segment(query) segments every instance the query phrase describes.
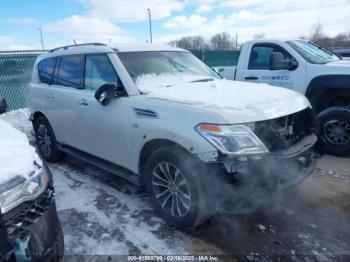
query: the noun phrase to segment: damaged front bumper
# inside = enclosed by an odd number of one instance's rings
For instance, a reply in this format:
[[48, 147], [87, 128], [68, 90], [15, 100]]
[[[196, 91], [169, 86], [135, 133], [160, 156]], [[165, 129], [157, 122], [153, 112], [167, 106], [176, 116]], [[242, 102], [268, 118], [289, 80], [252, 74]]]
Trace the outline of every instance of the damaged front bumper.
[[[61, 225], [57, 213], [54, 195], [54, 190], [52, 186], [51, 174], [49, 174], [50, 180], [48, 186], [40, 196], [33, 200], [24, 202], [6, 213], [0, 216], [0, 227], [2, 231], [3, 239], [0, 239], [2, 244], [2, 240], [6, 239], [7, 245], [3, 252], [0, 252], [0, 261], [58, 261], [63, 255], [63, 250], [64, 240]], [[50, 172], [47, 168], [46, 172]]]
[[301, 184], [304, 180], [312, 174], [315, 167], [314, 145], [316, 144], [318, 138], [314, 135], [310, 135], [305, 137], [287, 150], [282, 151], [259, 156], [234, 159], [223, 158], [221, 162], [222, 172], [216, 172], [216, 178], [219, 178], [218, 183], [212, 184], [210, 188], [219, 199], [224, 200], [225, 204], [231, 203], [230, 208], [235, 207], [239, 210], [245, 210], [250, 206], [258, 206], [272, 200], [272, 198], [278, 193]]

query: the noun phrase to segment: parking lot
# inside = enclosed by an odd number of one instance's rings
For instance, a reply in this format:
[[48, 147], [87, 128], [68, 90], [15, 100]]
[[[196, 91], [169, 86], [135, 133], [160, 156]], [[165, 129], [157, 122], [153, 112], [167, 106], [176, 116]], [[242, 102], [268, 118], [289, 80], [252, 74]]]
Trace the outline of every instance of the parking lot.
[[[348, 261], [350, 254], [350, 230], [349, 226], [350, 214], [350, 158], [337, 158], [324, 155], [318, 162], [316, 172], [300, 186], [284, 194], [275, 209], [243, 215], [237, 215], [218, 213], [206, 224], [195, 230], [181, 231], [169, 227], [154, 213], [147, 196], [135, 187], [113, 175], [71, 157], [66, 157], [64, 161], [58, 164], [49, 164], [54, 177], [59, 215], [64, 229], [65, 239], [65, 261], [74, 261], [77, 255], [86, 254], [82, 260], [91, 261], [109, 260], [109, 255], [189, 255], [194, 254], [221, 255], [224, 260], [226, 255], [234, 255], [249, 261], [265, 261], [277, 258], [276, 256], [286, 256], [290, 259], [308, 261]], [[27, 134], [33, 143], [31, 125], [27, 120], [28, 112], [23, 110], [5, 115], [8, 121]]]

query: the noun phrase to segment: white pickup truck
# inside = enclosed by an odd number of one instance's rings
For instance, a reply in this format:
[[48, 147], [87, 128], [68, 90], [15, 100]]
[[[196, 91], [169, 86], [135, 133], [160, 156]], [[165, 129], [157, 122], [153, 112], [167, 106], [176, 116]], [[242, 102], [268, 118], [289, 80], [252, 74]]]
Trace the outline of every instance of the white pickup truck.
[[289, 88], [306, 95], [318, 116], [320, 125], [320, 129], [327, 153], [341, 156], [350, 154], [350, 61], [341, 59], [336, 55], [316, 44], [310, 41], [301, 39], [288, 41], [274, 40], [256, 40], [250, 41], [244, 44], [236, 67], [220, 67], [215, 69], [222, 77], [232, 80], [268, 83], [271, 85]]

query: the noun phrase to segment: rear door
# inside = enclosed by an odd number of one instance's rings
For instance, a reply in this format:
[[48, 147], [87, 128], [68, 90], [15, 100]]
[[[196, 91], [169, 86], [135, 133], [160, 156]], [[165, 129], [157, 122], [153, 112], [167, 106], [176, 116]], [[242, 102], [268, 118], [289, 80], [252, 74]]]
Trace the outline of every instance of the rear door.
[[124, 167], [127, 167], [129, 152], [129, 115], [129, 96], [125, 96], [117, 97], [111, 101], [108, 105], [104, 106], [95, 99], [95, 93], [98, 88], [105, 84], [113, 84], [123, 89], [126, 94], [119, 77], [110, 60], [107, 54], [88, 54], [85, 59], [84, 82], [84, 89], [79, 91], [78, 106], [76, 113], [76, 122], [79, 129], [79, 138], [77, 148], [98, 157]]
[[48, 97], [51, 103], [48, 118], [56, 136], [57, 141], [63, 144], [74, 146], [79, 138], [79, 132], [76, 120], [76, 110], [79, 104], [78, 102], [78, 98], [83, 86], [82, 80], [83, 66], [83, 55], [71, 55], [60, 57], [57, 63], [54, 80], [49, 92]]
[[296, 87], [303, 87], [305, 83], [305, 68], [303, 64], [299, 65], [295, 70], [270, 70], [270, 63], [269, 59], [272, 52], [281, 52], [285, 59], [297, 60], [282, 47], [276, 44], [268, 43], [259, 43], [253, 45], [250, 50], [249, 58], [247, 58], [244, 67], [244, 69], [237, 73], [237, 80], [255, 82], [263, 83], [267, 83], [271, 85], [283, 87], [291, 89], [299, 89]]
[[55, 57], [52, 58], [47, 58], [40, 61], [37, 67], [39, 79], [38, 78], [38, 82], [35, 78], [30, 84], [30, 106], [34, 112], [38, 111], [43, 112], [49, 119], [52, 111], [53, 100], [52, 102], [52, 85], [54, 78], [54, 73], [56, 64], [58, 59]]

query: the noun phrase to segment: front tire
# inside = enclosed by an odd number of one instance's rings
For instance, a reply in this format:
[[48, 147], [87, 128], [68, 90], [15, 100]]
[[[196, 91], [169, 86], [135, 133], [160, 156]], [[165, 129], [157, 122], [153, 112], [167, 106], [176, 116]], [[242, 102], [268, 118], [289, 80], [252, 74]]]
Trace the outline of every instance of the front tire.
[[336, 106], [324, 110], [318, 115], [321, 133], [325, 148], [325, 152], [332, 155], [339, 156], [344, 156], [350, 154], [350, 107], [340, 106]]
[[146, 163], [144, 175], [146, 188], [150, 195], [152, 203], [155, 209], [163, 219], [167, 221], [170, 225], [180, 228], [187, 228], [194, 227], [204, 222], [209, 218], [210, 214], [205, 205], [205, 197], [203, 192], [199, 175], [202, 167], [200, 161], [196, 159], [188, 153], [175, 147], [169, 147], [167, 148], [159, 149], [153, 152]]
[[58, 148], [56, 139], [53, 131], [51, 127], [51, 126], [46, 118], [42, 116], [41, 116], [35, 121], [34, 126], [34, 128], [36, 140], [38, 147], [40, 155], [48, 162], [53, 163], [57, 162], [62, 159], [64, 155]]

